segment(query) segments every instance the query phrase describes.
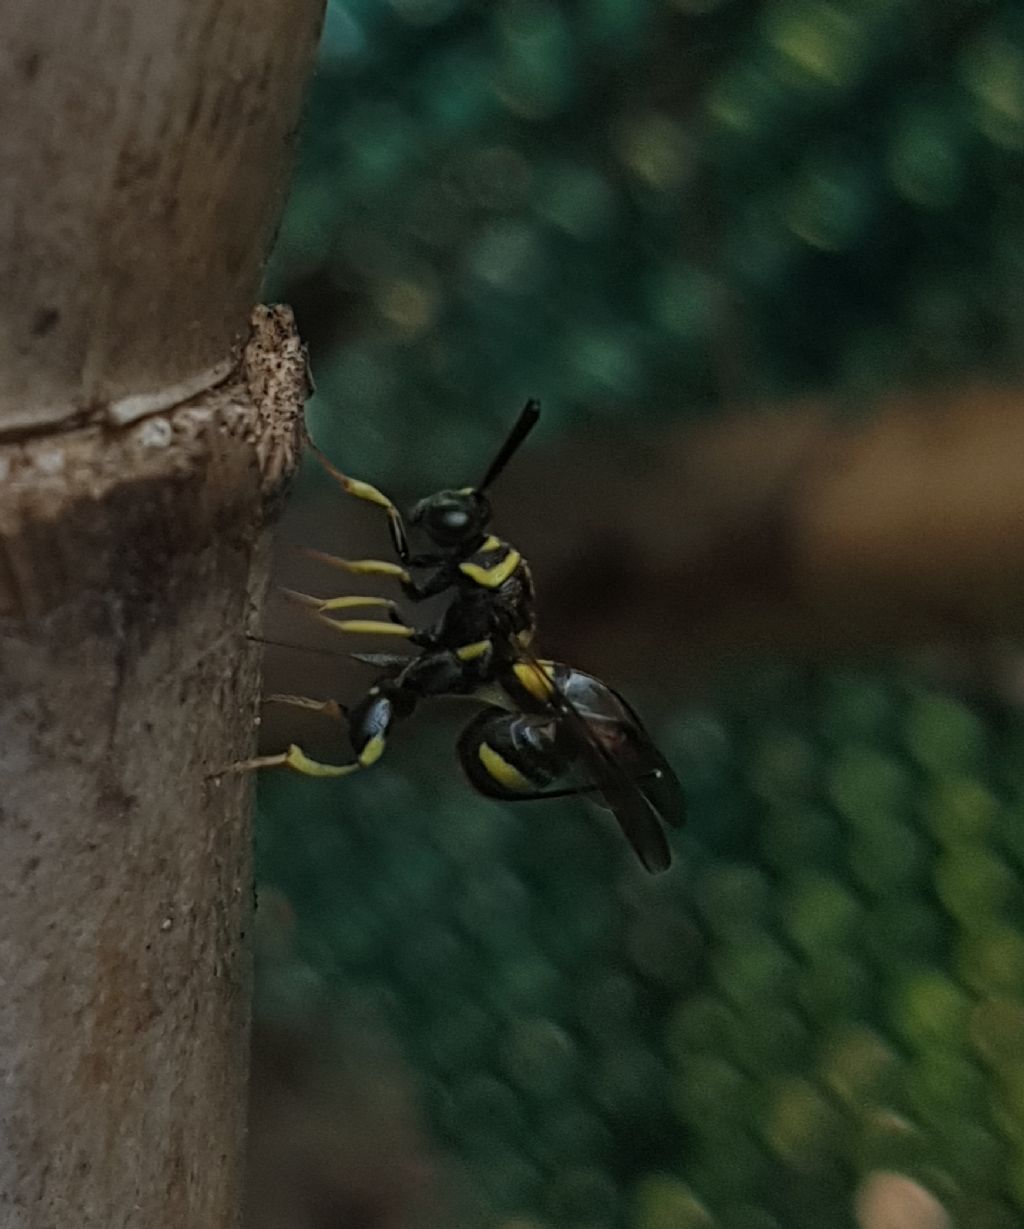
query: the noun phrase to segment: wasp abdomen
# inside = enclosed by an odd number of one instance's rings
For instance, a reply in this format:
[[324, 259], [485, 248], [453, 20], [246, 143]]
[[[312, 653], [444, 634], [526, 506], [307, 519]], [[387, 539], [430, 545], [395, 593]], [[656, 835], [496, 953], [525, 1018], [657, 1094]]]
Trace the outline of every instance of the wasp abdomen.
[[469, 723], [460, 736], [457, 749], [460, 761], [472, 785], [487, 796], [507, 799], [536, 791], [550, 783], [566, 766], [566, 759], [558, 744], [556, 725], [549, 716], [505, 712], [492, 707], [484, 710]]

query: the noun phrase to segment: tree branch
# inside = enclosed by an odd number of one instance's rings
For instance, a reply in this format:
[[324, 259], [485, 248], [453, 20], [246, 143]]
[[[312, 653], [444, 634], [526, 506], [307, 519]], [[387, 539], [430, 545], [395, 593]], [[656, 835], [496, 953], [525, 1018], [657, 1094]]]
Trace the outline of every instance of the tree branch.
[[258, 661], [244, 633], [258, 618], [267, 577], [267, 526], [296, 463], [307, 382], [304, 354], [285, 309], [252, 309], [282, 196], [301, 93], [315, 45], [322, 0], [55, 0], [8, 4], [0, 60], [0, 171], [6, 188], [0, 218], [0, 637], [0, 935], [0, 1121], [0, 1208], [10, 1229], [234, 1226], [240, 1215], [249, 1002], [250, 835], [245, 781], [209, 775], [250, 752], [259, 692]]

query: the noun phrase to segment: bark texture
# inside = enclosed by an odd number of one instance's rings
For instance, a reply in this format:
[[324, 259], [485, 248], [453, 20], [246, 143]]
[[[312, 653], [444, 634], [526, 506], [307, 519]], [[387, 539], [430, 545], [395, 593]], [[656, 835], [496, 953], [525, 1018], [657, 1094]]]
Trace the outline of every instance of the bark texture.
[[0, 1221], [6, 1229], [226, 1228], [239, 1222], [248, 1051], [250, 868], [247, 780], [211, 775], [251, 751], [259, 688], [257, 663], [245, 634], [259, 613], [266, 576], [267, 525], [296, 461], [307, 382], [305, 359], [287, 309], [252, 309], [270, 237], [278, 219], [304, 80], [311, 65], [323, 0], [15, 0], [5, 7], [0, 63], [0, 240], [0, 763]]
[[265, 254], [280, 213], [290, 148], [324, 0], [7, 0], [0, 43], [0, 226], [4, 294], [0, 298], [0, 430], [25, 429], [90, 418], [122, 422], [174, 405], [229, 374], [231, 354], [258, 294]]
[[262, 601], [266, 544], [261, 514], [290, 467], [305, 383], [303, 354], [281, 313], [264, 313], [240, 376], [166, 415], [156, 416], [113, 438], [96, 427], [5, 448], [0, 571], [0, 824], [4, 869], [0, 887], [0, 1124], [0, 1219], [6, 1227], [231, 1226], [240, 1208], [249, 1004], [246, 932], [251, 905], [249, 829], [245, 781], [209, 776], [249, 751], [257, 713], [259, 673], [245, 634]]

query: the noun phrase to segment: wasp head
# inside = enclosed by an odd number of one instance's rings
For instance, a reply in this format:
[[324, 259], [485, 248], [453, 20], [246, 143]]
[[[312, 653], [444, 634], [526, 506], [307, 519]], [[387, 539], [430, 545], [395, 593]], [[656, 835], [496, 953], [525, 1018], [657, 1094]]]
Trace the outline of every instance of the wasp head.
[[459, 490], [443, 490], [421, 500], [411, 509], [410, 522], [419, 528], [438, 546], [446, 550], [475, 548], [482, 536], [491, 518], [491, 509], [487, 498], [478, 490], [470, 488]]

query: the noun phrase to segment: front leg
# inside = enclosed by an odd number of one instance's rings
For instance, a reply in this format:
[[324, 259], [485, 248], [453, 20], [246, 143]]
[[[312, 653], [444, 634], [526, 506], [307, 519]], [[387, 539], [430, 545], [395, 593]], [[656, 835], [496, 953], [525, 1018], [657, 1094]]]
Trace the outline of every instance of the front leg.
[[338, 483], [347, 494], [374, 504], [384, 509], [387, 515], [390, 535], [397, 555], [403, 564], [409, 563], [411, 557], [407, 533], [401, 513], [397, 507], [385, 494], [369, 483], [350, 477], [337, 468], [316, 446], [311, 444], [311, 450], [327, 473]]
[[410, 561], [410, 565], [416, 567], [436, 567], [434, 573], [421, 580], [415, 580], [409, 577], [403, 578], [400, 583], [403, 594], [409, 600], [417, 602], [442, 594], [453, 586], [455, 579], [445, 560], [443, 567], [433, 562], [429, 563], [425, 560], [437, 558], [429, 556], [421, 556]]

